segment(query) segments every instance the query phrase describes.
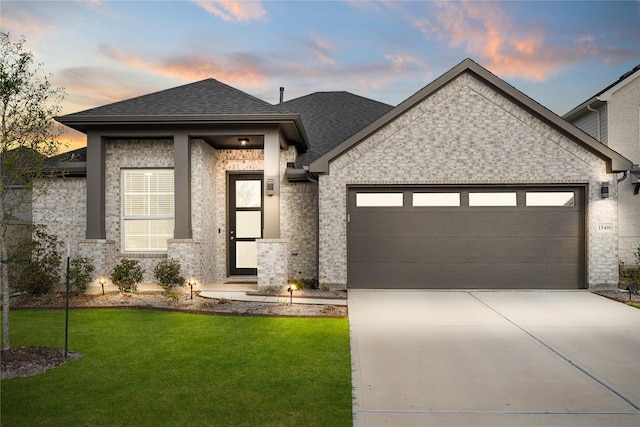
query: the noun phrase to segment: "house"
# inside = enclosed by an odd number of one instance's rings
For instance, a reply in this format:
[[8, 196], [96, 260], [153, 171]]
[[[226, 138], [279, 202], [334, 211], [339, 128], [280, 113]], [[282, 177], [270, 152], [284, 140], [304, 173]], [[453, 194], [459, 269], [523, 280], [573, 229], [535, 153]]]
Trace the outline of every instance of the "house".
[[74, 166], [74, 173], [62, 179], [34, 204], [34, 220], [45, 220], [45, 212], [55, 212], [55, 220], [46, 222], [63, 241], [73, 242], [73, 255], [93, 257], [97, 273], [105, 277], [121, 256], [138, 259], [146, 268], [149, 283], [154, 264], [167, 257], [179, 260], [185, 275], [204, 283], [256, 275], [259, 286], [284, 285], [289, 277], [315, 278], [320, 285], [354, 288], [583, 288], [617, 284], [617, 217], [618, 177], [633, 167], [629, 160], [551, 112], [468, 58], [396, 107], [344, 92], [318, 93], [273, 105], [211, 79], [57, 118], [59, 122], [87, 134], [86, 163]]
[[612, 149], [618, 152], [633, 162], [632, 170], [618, 177], [618, 217], [616, 223], [618, 238], [618, 249], [620, 261], [627, 265], [632, 265], [637, 262], [635, 254], [640, 246], [640, 85], [640, 64], [611, 84], [563, 116], [567, 120]]

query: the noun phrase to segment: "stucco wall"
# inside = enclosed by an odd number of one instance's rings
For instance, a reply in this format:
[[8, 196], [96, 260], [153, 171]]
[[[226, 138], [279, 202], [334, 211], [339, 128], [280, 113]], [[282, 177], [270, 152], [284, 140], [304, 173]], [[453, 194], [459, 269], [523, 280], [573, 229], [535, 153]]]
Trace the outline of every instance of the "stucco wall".
[[[637, 78], [612, 94], [612, 98], [608, 103], [608, 121], [607, 125], [609, 136], [608, 143], [610, 147], [629, 159], [636, 164], [640, 164], [640, 78]], [[619, 184], [618, 213], [619, 235], [619, 254], [621, 261], [628, 265], [636, 262], [634, 255], [640, 243], [640, 195], [633, 195], [634, 186], [629, 178]]]
[[[320, 283], [345, 286], [347, 281], [346, 208], [347, 186], [351, 184], [457, 184], [538, 184], [559, 183], [588, 184], [587, 242], [588, 284], [617, 283], [616, 191], [615, 177], [606, 173], [606, 163], [538, 120], [468, 74], [463, 74], [415, 107], [331, 163], [329, 174], [320, 176], [320, 231], [319, 235]], [[611, 197], [605, 200], [599, 196], [601, 181], [610, 181]], [[598, 224], [613, 224], [613, 231], [595, 233]]]

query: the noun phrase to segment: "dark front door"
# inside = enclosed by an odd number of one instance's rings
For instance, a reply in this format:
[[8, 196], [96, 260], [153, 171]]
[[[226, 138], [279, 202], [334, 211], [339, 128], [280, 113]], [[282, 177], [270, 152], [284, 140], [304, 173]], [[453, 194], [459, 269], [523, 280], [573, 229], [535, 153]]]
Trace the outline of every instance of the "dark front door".
[[229, 179], [229, 245], [229, 275], [257, 275], [257, 245], [256, 240], [262, 238], [263, 222], [263, 178], [262, 174], [230, 174]]

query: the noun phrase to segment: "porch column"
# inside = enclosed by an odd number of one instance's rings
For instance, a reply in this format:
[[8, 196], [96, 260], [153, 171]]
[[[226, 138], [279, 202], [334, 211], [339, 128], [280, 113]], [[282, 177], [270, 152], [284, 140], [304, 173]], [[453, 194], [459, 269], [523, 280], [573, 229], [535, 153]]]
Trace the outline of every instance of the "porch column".
[[86, 239], [106, 239], [105, 218], [105, 146], [106, 148], [105, 138], [98, 134], [92, 133], [87, 133], [87, 171], [86, 180], [87, 184], [86, 235]]
[[[279, 150], [280, 146], [279, 137], [279, 133], [277, 129], [267, 130], [264, 136], [264, 228], [263, 239], [276, 239], [280, 237], [280, 200], [279, 189], [280, 185], [279, 170]], [[268, 195], [269, 185], [273, 185], [273, 195]]]
[[174, 192], [175, 218], [174, 239], [192, 239], [191, 213], [191, 159], [190, 140], [188, 134], [175, 134], [174, 139]]

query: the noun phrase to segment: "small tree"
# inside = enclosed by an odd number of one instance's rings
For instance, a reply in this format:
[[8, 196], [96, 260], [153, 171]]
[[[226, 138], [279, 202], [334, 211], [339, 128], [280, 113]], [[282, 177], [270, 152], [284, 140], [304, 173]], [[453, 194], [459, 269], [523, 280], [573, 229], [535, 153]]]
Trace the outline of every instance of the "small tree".
[[79, 294], [82, 294], [86, 293], [88, 283], [90, 283], [92, 279], [92, 274], [95, 270], [95, 267], [91, 258], [82, 257], [70, 260], [69, 280], [71, 285], [76, 289]]
[[16, 214], [25, 210], [31, 200], [34, 180], [47, 175], [48, 169], [44, 162], [47, 157], [57, 153], [61, 144], [58, 139], [62, 127], [53, 125], [53, 118], [59, 113], [64, 93], [64, 89], [52, 87], [48, 76], [41, 72], [41, 64], [34, 65], [34, 54], [25, 48], [25, 39], [21, 38], [16, 42], [11, 41], [8, 33], [1, 32], [0, 37], [0, 203], [2, 210], [0, 217], [0, 277], [2, 284], [2, 301], [3, 349], [10, 349], [9, 330], [9, 279], [7, 238], [10, 222], [16, 218]]
[[154, 276], [160, 285], [165, 291], [165, 293], [169, 293], [174, 287], [183, 287], [185, 284], [185, 279], [180, 275], [181, 267], [179, 261], [173, 259], [170, 259], [159, 262], [154, 269]]
[[120, 292], [137, 292], [137, 284], [143, 280], [144, 270], [137, 260], [123, 258], [114, 268], [111, 277], [112, 282], [117, 286]]

